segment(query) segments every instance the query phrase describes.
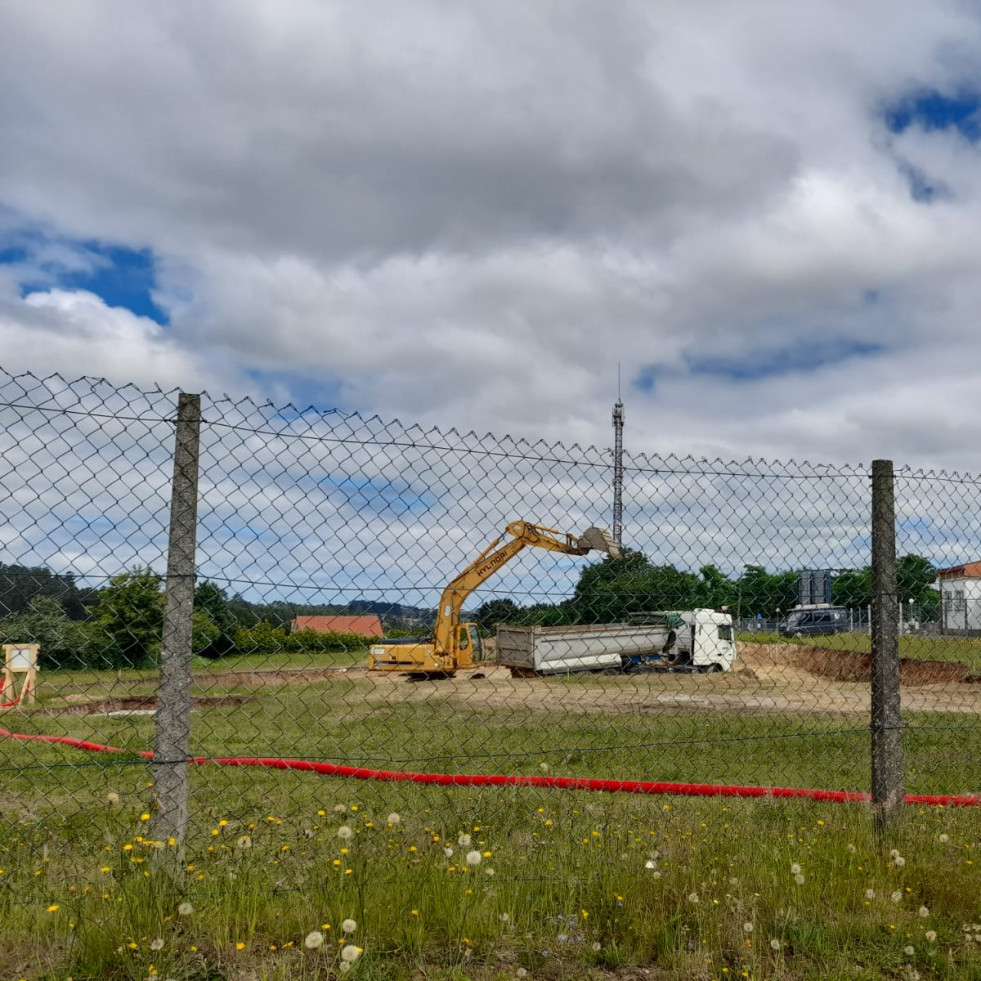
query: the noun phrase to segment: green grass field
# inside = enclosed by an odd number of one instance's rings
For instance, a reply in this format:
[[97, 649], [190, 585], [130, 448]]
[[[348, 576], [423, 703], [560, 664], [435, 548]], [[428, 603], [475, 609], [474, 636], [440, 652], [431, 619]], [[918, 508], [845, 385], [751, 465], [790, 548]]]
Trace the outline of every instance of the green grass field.
[[[660, 978], [981, 978], [980, 908], [981, 812], [973, 808], [910, 808], [880, 842], [873, 834], [868, 806], [792, 801], [647, 797], [527, 788], [458, 788], [358, 781], [283, 771], [205, 766], [191, 768], [191, 825], [178, 875], [173, 870], [174, 845], [153, 842], [153, 766], [129, 754], [90, 754], [67, 747], [0, 739], [0, 977], [46, 981], [164, 978], [290, 981], [344, 975], [369, 979], [490, 979], [624, 976]], [[324, 675], [299, 686], [256, 682], [262, 661], [196, 667], [195, 695], [242, 699], [194, 711], [191, 748], [195, 754], [288, 756], [406, 770], [557, 775], [866, 790], [870, 781], [867, 719], [738, 711], [602, 712], [581, 709], [599, 687], [615, 696], [618, 685], [726, 692], [736, 681], [725, 676], [552, 679], [564, 698], [562, 711], [544, 711], [519, 700], [461, 705], [452, 683], [392, 691], [359, 674]], [[76, 700], [153, 694], [152, 674], [46, 675], [39, 710], [7, 710], [0, 719], [6, 729], [94, 740], [137, 751], [153, 747], [153, 718], [49, 713]], [[981, 725], [974, 715], [936, 713], [909, 717], [905, 743], [908, 792], [981, 791]]]

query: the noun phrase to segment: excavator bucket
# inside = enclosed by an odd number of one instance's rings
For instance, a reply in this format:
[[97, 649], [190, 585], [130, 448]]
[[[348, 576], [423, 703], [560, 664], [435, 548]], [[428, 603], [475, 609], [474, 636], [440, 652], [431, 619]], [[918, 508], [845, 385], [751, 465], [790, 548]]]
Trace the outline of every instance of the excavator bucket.
[[618, 558], [620, 553], [618, 548], [609, 532], [604, 529], [596, 527], [591, 527], [585, 531], [578, 541], [579, 546], [585, 549], [593, 549], [606, 552], [614, 558]]

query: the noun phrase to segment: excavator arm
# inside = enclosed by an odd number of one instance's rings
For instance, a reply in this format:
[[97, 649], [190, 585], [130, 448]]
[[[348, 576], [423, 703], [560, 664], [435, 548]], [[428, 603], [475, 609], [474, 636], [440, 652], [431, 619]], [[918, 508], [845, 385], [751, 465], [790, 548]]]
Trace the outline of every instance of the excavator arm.
[[460, 616], [463, 604], [472, 592], [525, 548], [535, 547], [571, 555], [582, 555], [592, 549], [603, 550], [614, 556], [619, 554], [617, 548], [609, 534], [601, 528], [591, 528], [578, 538], [542, 526], [516, 520], [507, 526], [506, 533], [512, 537], [501, 545], [501, 537], [490, 543], [481, 555], [456, 576], [445, 588], [442, 594], [435, 626], [434, 653], [437, 657], [451, 657], [454, 661], [458, 653]]

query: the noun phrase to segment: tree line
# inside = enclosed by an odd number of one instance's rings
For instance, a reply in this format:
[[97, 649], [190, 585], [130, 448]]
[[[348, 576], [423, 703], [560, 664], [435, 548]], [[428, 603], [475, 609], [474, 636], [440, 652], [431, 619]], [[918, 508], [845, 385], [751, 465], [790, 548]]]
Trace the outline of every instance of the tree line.
[[[39, 642], [43, 666], [107, 668], [151, 666], [159, 656], [164, 604], [163, 578], [149, 568], [136, 568], [113, 577], [104, 588], [79, 587], [74, 576], [44, 569], [0, 563], [0, 642]], [[540, 603], [524, 606], [507, 597], [484, 602], [472, 616], [483, 630], [490, 631], [498, 623], [565, 625], [631, 621], [658, 610], [727, 609], [737, 618], [777, 619], [797, 605], [797, 573], [790, 571], [770, 573], [760, 565], [746, 565], [738, 577], [730, 577], [711, 564], [694, 573], [655, 563], [640, 551], [624, 547], [619, 556], [583, 568], [572, 596], [556, 604]], [[361, 599], [344, 605], [274, 603], [258, 604], [228, 593], [213, 581], [196, 585], [193, 621], [194, 654], [212, 659], [245, 654], [319, 653], [365, 645], [365, 637], [289, 631], [295, 616], [372, 613], [379, 615], [388, 636], [428, 633], [435, 619], [435, 610]], [[900, 599], [913, 602], [918, 620], [936, 619], [940, 612], [935, 567], [922, 556], [908, 555], [897, 560]], [[862, 611], [874, 601], [869, 567], [840, 573], [833, 580], [833, 603]]]

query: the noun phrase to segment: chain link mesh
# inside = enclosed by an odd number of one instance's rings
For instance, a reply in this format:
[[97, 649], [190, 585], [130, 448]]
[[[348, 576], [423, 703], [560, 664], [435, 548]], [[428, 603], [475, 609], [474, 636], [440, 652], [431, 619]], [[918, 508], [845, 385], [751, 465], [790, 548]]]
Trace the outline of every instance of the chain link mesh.
[[[222, 849], [280, 846], [284, 824], [313, 841], [403, 825], [400, 810], [422, 815], [413, 837], [388, 848], [393, 864], [435, 846], [454, 870], [485, 827], [504, 837], [511, 822], [538, 821], [529, 843], [553, 825], [549, 814], [572, 812], [564, 833], [568, 852], [601, 821], [610, 798], [563, 799], [548, 777], [868, 792], [870, 676], [870, 475], [867, 467], [750, 460], [740, 463], [635, 453], [624, 455], [624, 545], [619, 559], [525, 548], [464, 600], [463, 611], [480, 633], [484, 659], [448, 678], [367, 670], [369, 651], [380, 639], [431, 638], [442, 588], [518, 520], [574, 535], [610, 522], [613, 457], [608, 450], [420, 427], [354, 414], [203, 395], [202, 411], [191, 734], [192, 756], [321, 762], [404, 773], [537, 778], [525, 786], [490, 788], [362, 782], [270, 767], [192, 767], [190, 839], [214, 837]], [[0, 554], [0, 640], [40, 646], [36, 701], [12, 699], [1, 715], [2, 818], [6, 825], [101, 841], [117, 805], [151, 819], [153, 734], [177, 392], [0, 373], [3, 455]], [[898, 572], [907, 793], [960, 794], [981, 790], [981, 701], [981, 532], [976, 477], [898, 469], [896, 476]], [[600, 625], [667, 625], [666, 610], [694, 653], [666, 650], [665, 633], [632, 663], [625, 653], [590, 669], [531, 676], [499, 662], [499, 624], [540, 628], [560, 646]], [[304, 890], [314, 875], [283, 847], [277, 889]], [[110, 754], [12, 736], [69, 738], [123, 750]], [[515, 867], [509, 880], [548, 879], [547, 869]], [[713, 669], [729, 635], [735, 638], [736, 660]], [[356, 874], [340, 853], [326, 866], [332, 874]], [[704, 624], [691, 618], [695, 610], [725, 612]], [[581, 865], [577, 876], [602, 876], [602, 865]]]

